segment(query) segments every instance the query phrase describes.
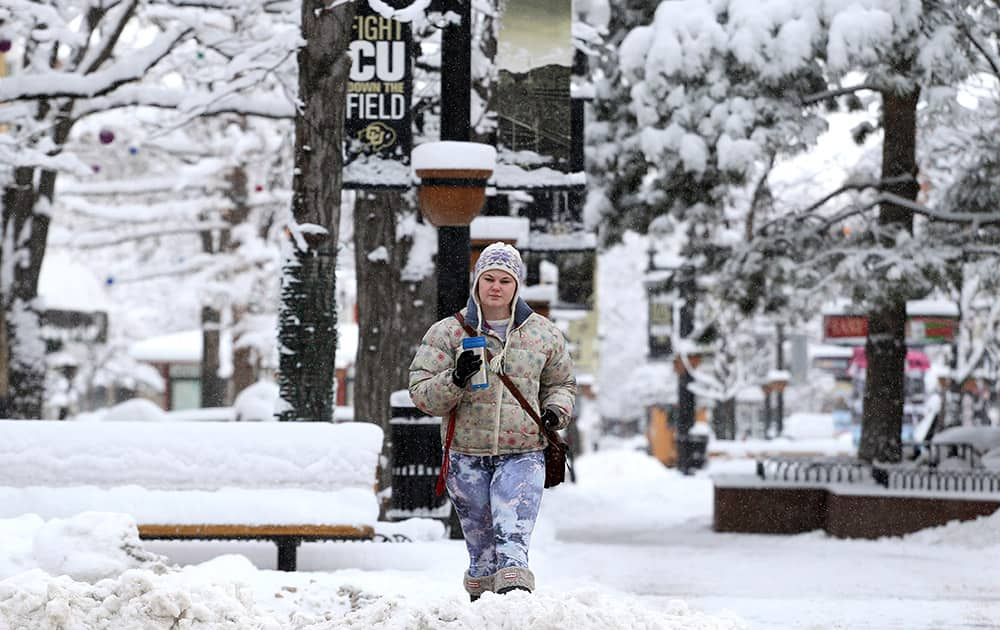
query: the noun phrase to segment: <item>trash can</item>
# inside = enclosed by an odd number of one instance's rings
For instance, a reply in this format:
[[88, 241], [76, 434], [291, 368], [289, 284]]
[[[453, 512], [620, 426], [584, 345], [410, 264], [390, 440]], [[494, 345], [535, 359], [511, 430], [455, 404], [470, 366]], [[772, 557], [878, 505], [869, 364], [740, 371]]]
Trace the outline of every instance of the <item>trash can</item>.
[[684, 474], [691, 474], [692, 471], [703, 468], [707, 462], [707, 448], [709, 435], [701, 433], [690, 433], [677, 436], [677, 468]]
[[391, 507], [386, 516], [393, 521], [414, 517], [423, 517], [447, 519], [450, 514], [450, 506], [446, 495], [436, 496], [435, 488], [441, 465], [442, 447], [440, 436], [441, 418], [427, 415], [415, 407], [407, 390], [399, 390], [391, 393], [390, 446], [392, 481]]

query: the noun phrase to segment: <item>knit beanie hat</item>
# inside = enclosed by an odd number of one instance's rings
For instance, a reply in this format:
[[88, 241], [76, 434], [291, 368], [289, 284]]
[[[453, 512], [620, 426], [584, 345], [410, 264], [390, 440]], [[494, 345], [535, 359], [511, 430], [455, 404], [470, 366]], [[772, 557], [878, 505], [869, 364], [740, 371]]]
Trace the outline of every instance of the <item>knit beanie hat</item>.
[[486, 247], [480, 255], [474, 268], [474, 276], [472, 284], [472, 296], [478, 311], [478, 325], [477, 332], [481, 332], [484, 319], [478, 293], [478, 286], [480, 278], [486, 271], [495, 270], [503, 271], [511, 275], [515, 280], [516, 285], [510, 306], [510, 317], [508, 322], [506, 338], [502, 351], [494, 357], [490, 363], [491, 370], [495, 373], [500, 374], [504, 372], [504, 357], [511, 338], [514, 325], [514, 316], [522, 282], [525, 277], [525, 271], [521, 256], [517, 249], [510, 245], [498, 241]]

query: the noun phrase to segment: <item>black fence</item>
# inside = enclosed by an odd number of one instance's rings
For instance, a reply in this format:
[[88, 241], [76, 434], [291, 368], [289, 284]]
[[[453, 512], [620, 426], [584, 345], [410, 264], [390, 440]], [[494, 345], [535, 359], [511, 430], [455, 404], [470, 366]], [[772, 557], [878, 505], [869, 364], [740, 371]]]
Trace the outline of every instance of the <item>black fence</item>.
[[972, 492], [1000, 492], [1000, 472], [981, 469], [959, 470], [942, 470], [924, 467], [915, 468], [911, 467], [878, 466], [873, 468], [873, 477], [878, 484], [891, 489]]
[[1000, 472], [981, 468], [981, 454], [970, 444], [915, 443], [903, 445], [908, 459], [898, 464], [870, 464], [854, 458], [834, 457], [775, 456], [758, 459], [756, 463], [757, 476], [763, 480], [790, 482], [834, 483], [873, 483], [888, 489], [957, 492], [1000, 492]]
[[757, 476], [763, 480], [801, 482], [852, 483], [870, 482], [872, 478], [871, 466], [857, 459], [840, 457], [808, 457], [776, 456], [759, 459], [756, 463]]

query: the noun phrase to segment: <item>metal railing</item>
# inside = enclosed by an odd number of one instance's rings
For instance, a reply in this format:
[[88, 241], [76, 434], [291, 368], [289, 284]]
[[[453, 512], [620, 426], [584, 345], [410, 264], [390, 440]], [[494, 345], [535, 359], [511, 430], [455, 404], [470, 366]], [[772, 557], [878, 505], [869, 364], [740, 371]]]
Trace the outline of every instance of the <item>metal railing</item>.
[[[792, 482], [835, 483], [873, 483], [889, 489], [970, 492], [1000, 492], [1000, 472], [980, 468], [980, 455], [971, 444], [940, 444], [923, 443], [904, 445], [923, 458], [919, 463], [912, 461], [899, 464], [870, 464], [854, 458], [840, 457], [769, 456], [756, 460], [756, 475], [763, 480]], [[940, 468], [943, 462], [969, 466], [967, 468]]]
[[1000, 472], [981, 469], [957, 470], [941, 470], [927, 467], [909, 468], [886, 466], [878, 466], [873, 469], [873, 476], [880, 485], [892, 489], [953, 491], [966, 492], [1000, 492]]
[[857, 459], [841, 457], [806, 457], [772, 456], [756, 460], [757, 476], [763, 480], [840, 483], [857, 483], [871, 481], [871, 466]]

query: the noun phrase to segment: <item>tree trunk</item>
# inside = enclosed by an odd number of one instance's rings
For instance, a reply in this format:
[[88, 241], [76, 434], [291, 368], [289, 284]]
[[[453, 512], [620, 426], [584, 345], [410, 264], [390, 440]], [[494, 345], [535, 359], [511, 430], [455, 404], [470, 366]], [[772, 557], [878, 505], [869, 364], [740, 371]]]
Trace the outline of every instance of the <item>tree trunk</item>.
[[232, 380], [234, 396], [256, 382], [257, 380], [257, 367], [254, 362], [254, 354], [251, 348], [247, 347], [241, 347], [233, 349], [233, 369]]
[[[236, 348], [237, 335], [242, 317], [250, 311], [245, 304], [233, 305], [231, 329], [233, 332], [232, 369], [231, 379], [233, 396], [238, 395], [242, 390], [256, 382], [257, 369], [253, 362], [253, 351], [249, 348]], [[227, 196], [231, 204], [226, 213], [225, 218], [228, 223], [233, 226], [241, 225], [249, 219], [250, 209], [248, 202], [248, 179], [244, 165], [240, 164], [232, 169], [226, 178], [229, 185]], [[224, 245], [226, 251], [236, 251], [236, 243], [227, 235]], [[241, 128], [246, 128], [245, 116], [241, 121]]]
[[301, 10], [301, 31], [306, 44], [299, 49], [298, 58], [300, 107], [295, 122], [295, 173], [293, 181], [292, 214], [296, 225], [291, 226], [293, 237], [284, 264], [279, 315], [280, 366], [278, 383], [285, 407], [278, 413], [281, 420], [332, 421], [334, 408], [336, 328], [335, 277], [343, 166], [342, 149], [347, 80], [350, 67], [348, 52], [355, 4], [305, 0]]
[[[355, 258], [357, 278], [357, 304], [359, 323], [359, 339], [355, 370], [354, 414], [356, 420], [372, 422], [381, 426], [386, 435], [385, 448], [390, 448], [390, 395], [393, 391], [408, 388], [409, 364], [423, 334], [434, 320], [435, 280], [433, 276], [414, 282], [402, 280], [402, 271], [406, 264], [412, 243], [409, 239], [397, 240], [396, 232], [399, 214], [404, 211], [405, 201], [399, 192], [359, 193], [354, 212]], [[380, 472], [379, 488], [391, 487], [391, 470], [384, 468]], [[368, 256], [378, 247], [385, 247], [386, 256]]]
[[[898, 462], [902, 455], [901, 435], [904, 398], [904, 376], [906, 348], [905, 330], [907, 294], [889, 289], [885, 297], [868, 315], [868, 334], [866, 342], [867, 367], [862, 428], [858, 457], [865, 461]], [[916, 88], [910, 93], [883, 92], [883, 119], [884, 133], [882, 179], [909, 175], [912, 179], [889, 186], [885, 190], [914, 201], [918, 193], [916, 154], [916, 111], [920, 90]], [[886, 228], [887, 247], [892, 247], [892, 240], [899, 228], [913, 232], [913, 212], [905, 207], [890, 203], [881, 203], [879, 223]]]
[[735, 398], [732, 398], [719, 402], [716, 406], [713, 413], [713, 430], [717, 439], [731, 440], [735, 439], [735, 414], [736, 402]]
[[200, 381], [201, 389], [200, 406], [204, 408], [225, 406], [227, 402], [227, 381], [219, 376], [221, 361], [220, 343], [221, 333], [220, 325], [221, 317], [218, 310], [208, 306], [203, 306], [201, 312], [202, 339], [203, 345]]
[[[40, 171], [36, 190], [35, 183], [36, 170], [32, 168], [15, 168], [13, 183], [4, 189], [3, 200], [2, 240], [0, 240], [0, 265], [13, 267], [13, 277], [1, 287], [4, 316], [0, 322], [5, 328], [4, 334], [0, 335], [0, 358], [4, 359], [0, 369], [6, 373], [0, 381], [0, 406], [5, 407], [3, 416], [13, 418], [40, 418], [44, 399], [45, 371], [45, 346], [40, 335], [40, 315], [37, 302], [39, 273], [46, 247], [49, 217], [47, 212], [35, 213], [38, 200], [43, 199], [46, 206], [52, 202], [56, 175], [53, 171]], [[16, 257], [22, 264], [7, 262]]]

